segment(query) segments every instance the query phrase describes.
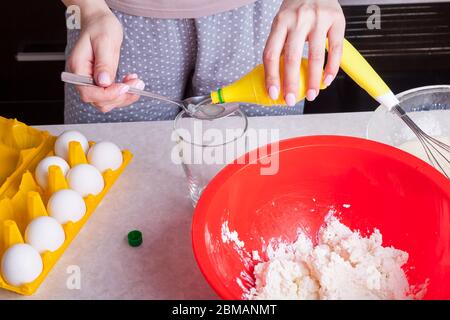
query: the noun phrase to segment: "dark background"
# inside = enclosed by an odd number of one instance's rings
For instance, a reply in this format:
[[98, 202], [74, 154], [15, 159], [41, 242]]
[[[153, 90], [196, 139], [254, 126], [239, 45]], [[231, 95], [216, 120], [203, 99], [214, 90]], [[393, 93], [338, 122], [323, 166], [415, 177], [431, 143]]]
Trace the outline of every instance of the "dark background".
[[[3, 39], [0, 54], [0, 117], [16, 118], [29, 124], [52, 124], [63, 123], [63, 85], [60, 81], [60, 73], [64, 68], [63, 54], [66, 38], [64, 6], [60, 1], [39, 1], [16, 1], [3, 3], [3, 14], [0, 23]], [[387, 5], [381, 6], [381, 30], [369, 30], [366, 25], [367, 17], [366, 6], [343, 7], [347, 22], [346, 38], [358, 48], [396, 93], [415, 87], [436, 84], [450, 84], [450, 4], [446, 3], [432, 4]], [[305, 113], [347, 112], [373, 110], [378, 104], [354, 84], [344, 73], [340, 72], [334, 83], [313, 102], [306, 104]], [[50, 52], [52, 61], [18, 61], [25, 59], [48, 56]]]

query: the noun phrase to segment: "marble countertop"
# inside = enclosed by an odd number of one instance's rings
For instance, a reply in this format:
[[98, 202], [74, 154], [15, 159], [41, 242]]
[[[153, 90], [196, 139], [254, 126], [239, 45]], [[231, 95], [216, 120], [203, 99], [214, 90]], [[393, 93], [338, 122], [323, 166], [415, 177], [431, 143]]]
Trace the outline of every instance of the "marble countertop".
[[[109, 140], [135, 153], [131, 163], [50, 273], [37, 292], [32, 297], [24, 297], [0, 289], [0, 299], [217, 299], [216, 295], [204, 279], [197, 266], [192, 252], [190, 232], [193, 210], [187, 191], [187, 184], [181, 167], [171, 162], [171, 153], [174, 143], [171, 139], [172, 121], [152, 122], [46, 126], [40, 127], [56, 135], [69, 128], [78, 130], [94, 141]], [[364, 137], [371, 113], [352, 113], [249, 118], [249, 128], [279, 128], [280, 139], [297, 136], [321, 134], [332, 134]], [[126, 239], [127, 233], [134, 229], [142, 230], [144, 242], [142, 246], [135, 248], [128, 246]], [[74, 286], [75, 275], [81, 287]], [[229, 118], [224, 120], [224, 124], [235, 119]]]

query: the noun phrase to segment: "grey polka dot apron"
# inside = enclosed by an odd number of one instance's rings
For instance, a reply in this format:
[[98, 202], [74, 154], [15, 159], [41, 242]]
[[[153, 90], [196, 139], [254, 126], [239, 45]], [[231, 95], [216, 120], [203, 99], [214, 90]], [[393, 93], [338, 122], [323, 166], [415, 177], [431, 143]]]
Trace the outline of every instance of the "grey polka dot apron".
[[[282, 0], [261, 0], [248, 5], [225, 12], [196, 19], [159, 19], [128, 15], [117, 11], [113, 11], [123, 26], [124, 36], [116, 80], [121, 81], [126, 74], [135, 73], [145, 82], [147, 90], [175, 99], [183, 99], [189, 96], [202, 95], [237, 80], [262, 61], [262, 53], [274, 17]], [[104, 114], [91, 105], [82, 102], [74, 86], [65, 84], [65, 123], [121, 122], [134, 121], [172, 120], [180, 110], [176, 106], [142, 97], [136, 102], [128, 107], [118, 108]], [[303, 113], [303, 101], [292, 107], [282, 106], [266, 107], [244, 104], [240, 107], [249, 116], [283, 115]], [[79, 36], [79, 30], [68, 30], [66, 56], [69, 55]]]

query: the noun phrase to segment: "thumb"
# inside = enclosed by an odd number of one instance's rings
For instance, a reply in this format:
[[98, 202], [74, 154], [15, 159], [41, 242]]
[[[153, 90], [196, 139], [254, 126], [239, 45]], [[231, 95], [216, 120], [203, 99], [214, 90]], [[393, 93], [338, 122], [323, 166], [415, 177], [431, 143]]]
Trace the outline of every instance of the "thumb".
[[92, 44], [94, 55], [94, 78], [98, 86], [107, 87], [114, 83], [118, 64], [119, 60], [120, 46], [116, 46], [109, 40], [93, 40]]

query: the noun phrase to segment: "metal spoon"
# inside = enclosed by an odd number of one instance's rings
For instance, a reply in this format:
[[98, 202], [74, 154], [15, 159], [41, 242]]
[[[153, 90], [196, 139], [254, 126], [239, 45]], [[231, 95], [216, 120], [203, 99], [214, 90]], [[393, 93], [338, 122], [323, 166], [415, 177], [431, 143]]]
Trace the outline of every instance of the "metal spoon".
[[[208, 95], [192, 97], [179, 101], [168, 98], [164, 96], [147, 91], [138, 89], [130, 86], [129, 93], [135, 94], [151, 98], [173, 104], [184, 109], [192, 117], [203, 120], [211, 120], [225, 117], [235, 112], [239, 107], [239, 103], [219, 104], [212, 104], [210, 96]], [[61, 72], [61, 80], [64, 82], [76, 85], [85, 86], [97, 87], [92, 77], [79, 75], [68, 72]]]

